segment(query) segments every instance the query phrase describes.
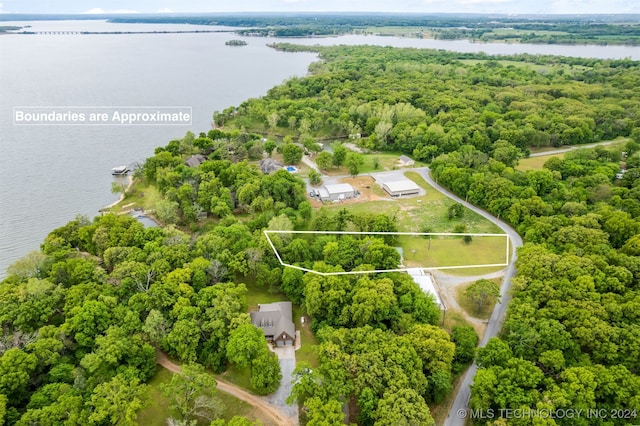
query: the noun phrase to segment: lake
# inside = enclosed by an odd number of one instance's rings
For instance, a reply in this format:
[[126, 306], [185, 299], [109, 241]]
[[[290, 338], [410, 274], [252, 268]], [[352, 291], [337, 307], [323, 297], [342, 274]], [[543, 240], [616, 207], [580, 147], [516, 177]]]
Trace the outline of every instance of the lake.
[[[211, 129], [212, 113], [250, 98], [264, 95], [268, 89], [293, 76], [305, 76], [309, 64], [317, 58], [315, 54], [278, 52], [265, 46], [269, 42], [286, 41], [304, 44], [367, 44], [444, 49], [466, 52], [484, 52], [493, 54], [532, 53], [595, 57], [640, 59], [640, 47], [608, 46], [525, 45], [350, 35], [332, 38], [280, 40], [271, 38], [243, 37], [249, 45], [241, 47], [225, 46], [225, 41], [241, 37], [228, 33], [185, 34], [43, 35], [0, 35], [0, 253], [0, 278], [4, 277], [7, 266], [30, 251], [36, 250], [49, 232], [73, 219], [78, 213], [94, 217], [100, 209], [118, 198], [111, 193], [111, 168], [142, 161], [153, 153], [153, 149], [183, 135], [189, 130], [197, 133]], [[43, 107], [188, 107], [192, 114], [192, 125], [14, 125], [14, 108]], [[34, 21], [30, 22], [3, 22], [3, 25], [32, 25], [29, 31], [43, 32], [82, 31], [167, 31], [225, 29], [217, 27], [182, 25], [133, 24], [112, 24], [101, 21]]]

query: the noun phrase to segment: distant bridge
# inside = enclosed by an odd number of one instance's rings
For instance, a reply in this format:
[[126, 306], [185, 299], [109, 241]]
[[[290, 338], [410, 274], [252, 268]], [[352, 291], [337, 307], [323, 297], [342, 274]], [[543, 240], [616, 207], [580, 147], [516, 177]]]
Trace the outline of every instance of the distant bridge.
[[182, 31], [107, 31], [103, 32], [87, 31], [23, 31], [15, 34], [44, 35], [107, 35], [130, 34], [170, 34], [193, 33], [209, 33], [230, 32], [234, 32], [231, 30], [184, 30]]
[[31, 32], [26, 34], [48, 35], [75, 35], [82, 34], [81, 32], [75, 31], [44, 31], [40, 32]]

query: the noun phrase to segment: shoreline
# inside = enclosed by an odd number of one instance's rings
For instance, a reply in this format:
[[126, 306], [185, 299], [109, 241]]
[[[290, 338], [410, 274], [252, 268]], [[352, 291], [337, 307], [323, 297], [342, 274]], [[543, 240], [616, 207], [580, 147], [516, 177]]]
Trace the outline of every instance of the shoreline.
[[132, 188], [134, 181], [134, 180], [131, 174], [127, 174], [128, 184], [124, 192], [120, 194], [120, 196], [117, 200], [110, 204], [98, 210], [98, 212], [102, 214], [104, 213], [121, 202], [126, 198], [126, 193]]

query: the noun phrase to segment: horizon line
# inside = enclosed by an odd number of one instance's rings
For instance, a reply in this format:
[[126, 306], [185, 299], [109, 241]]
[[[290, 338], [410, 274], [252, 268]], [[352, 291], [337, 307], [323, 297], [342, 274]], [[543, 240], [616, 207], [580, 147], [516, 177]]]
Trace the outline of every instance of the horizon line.
[[571, 13], [555, 13], [551, 12], [541, 13], [524, 12], [520, 13], [494, 12], [422, 12], [400, 11], [342, 11], [336, 10], [330, 11], [322, 10], [312, 11], [308, 10], [288, 11], [250, 11], [186, 12], [171, 11], [171, 12], [156, 11], [152, 12], [130, 11], [108, 11], [96, 13], [80, 12], [16, 12], [0, 11], [0, 15], [32, 15], [36, 16], [51, 15], [79, 15], [84, 16], [125, 15], [162, 15], [166, 16], [175, 15], [224, 15], [257, 14], [349, 14], [360, 15], [383, 14], [410, 15], [425, 15], [486, 16], [493, 16], [497, 15], [502, 16], [572, 16], [574, 17], [600, 15], [598, 16], [622, 15], [627, 16], [640, 16], [640, 12], [629, 13], [627, 12], [593, 12]]

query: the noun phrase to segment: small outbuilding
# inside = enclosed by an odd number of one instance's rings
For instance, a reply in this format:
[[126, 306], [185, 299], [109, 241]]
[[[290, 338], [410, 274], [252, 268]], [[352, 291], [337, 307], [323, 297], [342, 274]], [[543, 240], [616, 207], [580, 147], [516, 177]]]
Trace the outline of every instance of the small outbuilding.
[[398, 162], [401, 167], [404, 166], [413, 166], [415, 163], [415, 161], [409, 157], [405, 155], [401, 155], [403, 156], [400, 156]]
[[265, 304], [258, 304], [258, 311], [252, 312], [250, 314], [251, 321], [254, 326], [263, 330], [265, 338], [269, 341], [274, 343], [278, 346], [293, 346], [295, 341], [295, 326], [292, 320], [292, 303], [288, 301]]
[[420, 187], [414, 182], [408, 179], [403, 180], [382, 182], [382, 187], [390, 196], [395, 197], [414, 195], [420, 194]]
[[424, 293], [429, 294], [433, 296], [435, 302], [442, 311], [446, 310], [445, 306], [440, 297], [438, 292], [437, 292], [433, 278], [430, 274], [425, 274], [422, 268], [409, 268], [407, 271], [414, 281], [418, 284], [420, 288]]
[[319, 196], [322, 201], [335, 201], [353, 198], [356, 197], [356, 191], [350, 184], [344, 183], [339, 184], [325, 185], [324, 188], [319, 191]]

